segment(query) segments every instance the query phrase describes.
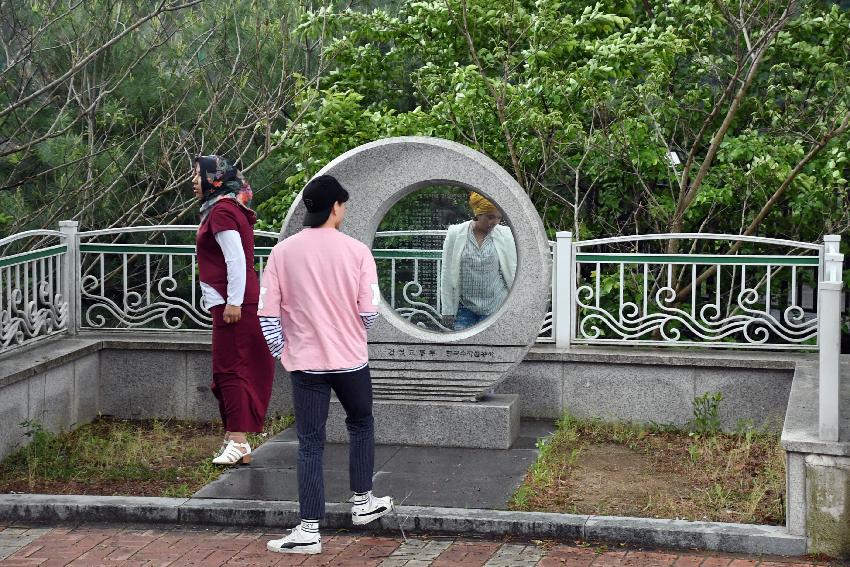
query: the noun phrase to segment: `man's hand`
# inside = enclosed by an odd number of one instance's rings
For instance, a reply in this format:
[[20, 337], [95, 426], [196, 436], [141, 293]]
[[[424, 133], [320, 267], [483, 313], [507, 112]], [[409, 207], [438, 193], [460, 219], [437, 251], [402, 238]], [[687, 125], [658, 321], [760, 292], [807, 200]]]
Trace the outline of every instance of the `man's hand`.
[[224, 322], [229, 324], [238, 322], [241, 318], [241, 306], [236, 306], [228, 304], [224, 307], [223, 318]]

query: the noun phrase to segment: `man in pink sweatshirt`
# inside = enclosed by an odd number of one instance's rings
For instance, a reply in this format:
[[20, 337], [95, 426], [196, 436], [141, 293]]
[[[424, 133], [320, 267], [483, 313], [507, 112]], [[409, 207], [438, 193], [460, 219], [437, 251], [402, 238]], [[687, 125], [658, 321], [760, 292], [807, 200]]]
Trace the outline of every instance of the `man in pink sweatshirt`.
[[274, 357], [279, 358], [291, 376], [296, 426], [299, 444], [297, 469], [301, 523], [284, 538], [268, 542], [267, 549], [277, 552], [314, 554], [322, 552], [318, 525], [325, 512], [322, 459], [331, 390], [335, 392], [347, 415], [346, 424], [350, 438], [349, 467], [350, 487], [353, 492], [352, 523], [362, 526], [393, 511], [392, 497], [374, 497], [371, 492], [374, 461], [374, 439], [371, 378], [369, 369], [366, 330], [375, 324], [380, 297], [375, 263], [368, 246], [338, 231], [345, 213], [348, 193], [334, 177], [325, 175], [310, 180], [303, 193], [303, 201], [307, 210], [304, 223], [307, 228], [277, 244], [272, 250], [262, 278], [258, 313], [265, 338]]

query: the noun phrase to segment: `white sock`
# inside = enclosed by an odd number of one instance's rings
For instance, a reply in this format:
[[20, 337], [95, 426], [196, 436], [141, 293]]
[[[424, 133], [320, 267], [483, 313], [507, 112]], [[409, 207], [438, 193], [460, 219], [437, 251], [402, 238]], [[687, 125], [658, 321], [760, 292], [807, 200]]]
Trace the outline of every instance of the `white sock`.
[[354, 494], [353, 504], [357, 505], [361, 505], [365, 504], [370, 500], [372, 495], [372, 490], [360, 493], [356, 492]]
[[314, 520], [302, 519], [300, 524], [301, 530], [306, 533], [313, 534], [318, 534], [319, 528], [319, 520]]

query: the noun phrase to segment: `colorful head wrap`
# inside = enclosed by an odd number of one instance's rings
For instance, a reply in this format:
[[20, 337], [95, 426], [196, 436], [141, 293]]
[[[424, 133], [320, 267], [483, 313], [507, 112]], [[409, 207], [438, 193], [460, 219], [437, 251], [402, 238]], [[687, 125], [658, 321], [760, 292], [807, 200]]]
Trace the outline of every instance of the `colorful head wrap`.
[[238, 164], [230, 164], [225, 158], [216, 155], [198, 156], [195, 161], [200, 167], [200, 174], [202, 194], [201, 219], [203, 220], [215, 204], [223, 198], [232, 198], [245, 208], [249, 208], [253, 195], [252, 189], [240, 171]]
[[469, 205], [473, 212], [474, 216], [491, 213], [497, 213], [498, 211], [497, 207], [491, 202], [481, 195], [475, 192], [471, 192], [469, 199]]

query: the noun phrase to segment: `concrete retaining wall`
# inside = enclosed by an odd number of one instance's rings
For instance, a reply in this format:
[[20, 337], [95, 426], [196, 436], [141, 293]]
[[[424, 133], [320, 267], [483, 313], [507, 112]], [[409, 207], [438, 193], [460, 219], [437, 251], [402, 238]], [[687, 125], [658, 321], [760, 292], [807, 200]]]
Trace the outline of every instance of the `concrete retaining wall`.
[[[100, 410], [101, 414], [133, 419], [170, 418], [203, 421], [219, 420], [218, 404], [210, 389], [211, 374], [210, 345], [192, 340], [164, 344], [106, 340], [100, 354], [101, 360], [99, 381], [100, 387]], [[291, 391], [283, 370], [279, 365], [276, 370], [275, 384], [269, 408], [269, 416], [292, 413]]]
[[[723, 426], [732, 430], [740, 419], [780, 427], [785, 413], [796, 357], [774, 354], [592, 349], [557, 350], [553, 347], [535, 347], [496, 392], [519, 395], [521, 417], [557, 418], [566, 410], [578, 416], [684, 425], [692, 415], [692, 398], [705, 392], [721, 391], [725, 398], [720, 407]], [[205, 421], [218, 419], [217, 404], [210, 390], [210, 336], [201, 334], [117, 334], [55, 339], [0, 357], [0, 459], [27, 440], [22, 422], [35, 419], [52, 431], [66, 430], [102, 414], [125, 418], [174, 418]], [[269, 416], [292, 413], [289, 382], [279, 367]]]
[[99, 407], [100, 341], [65, 339], [34, 345], [23, 351], [0, 358], [0, 459], [27, 442], [28, 421], [38, 422], [51, 431], [66, 430], [90, 421], [97, 415]]
[[780, 432], [784, 420], [796, 362], [807, 357], [788, 355], [742, 352], [690, 351], [577, 348], [569, 351], [537, 346], [497, 389], [498, 393], [515, 393], [520, 395], [520, 412], [523, 417], [558, 418], [565, 410], [576, 416], [640, 422], [652, 422], [684, 426], [693, 416], [692, 402], [695, 397], [711, 392], [722, 392], [723, 400], [718, 407], [723, 429], [734, 430], [741, 420]]

